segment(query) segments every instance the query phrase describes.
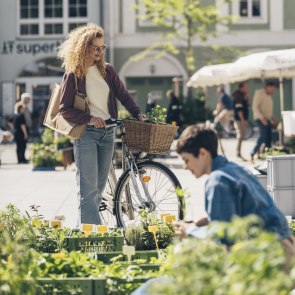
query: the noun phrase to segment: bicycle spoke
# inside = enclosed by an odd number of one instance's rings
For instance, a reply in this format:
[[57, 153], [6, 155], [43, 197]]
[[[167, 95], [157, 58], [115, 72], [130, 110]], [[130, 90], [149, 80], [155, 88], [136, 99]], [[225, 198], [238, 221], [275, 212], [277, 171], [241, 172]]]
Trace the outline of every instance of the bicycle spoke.
[[[158, 163], [150, 162], [147, 165], [145, 161], [139, 166], [140, 180], [136, 176], [137, 180], [134, 184], [130, 178], [130, 172], [127, 173], [123, 179], [119, 192], [119, 195], [115, 197], [119, 200], [117, 205], [120, 224], [125, 226], [132, 222], [135, 223], [140, 221], [139, 211], [143, 209], [149, 212], [155, 212], [158, 216], [163, 213], [167, 213], [175, 215], [177, 219], [179, 215], [179, 208], [180, 204], [175, 191], [176, 187], [180, 186], [179, 182], [174, 182], [171, 178], [172, 172], [162, 164]], [[134, 185], [138, 185], [138, 189], [141, 194], [141, 199], [142, 197], [145, 201], [142, 205], [138, 198]], [[128, 210], [132, 210], [135, 218], [131, 220], [128, 217]], [[130, 202], [126, 202], [126, 188], [130, 194]], [[151, 199], [147, 198], [144, 192], [148, 192]]]

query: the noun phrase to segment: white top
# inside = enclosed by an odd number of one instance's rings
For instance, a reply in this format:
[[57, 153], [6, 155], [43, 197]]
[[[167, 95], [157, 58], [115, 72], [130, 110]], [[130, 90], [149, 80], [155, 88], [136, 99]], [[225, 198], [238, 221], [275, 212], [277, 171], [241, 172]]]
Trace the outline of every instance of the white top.
[[86, 75], [86, 86], [87, 100], [89, 107], [90, 111], [90, 115], [94, 117], [99, 117], [105, 120], [111, 117], [108, 110], [108, 103], [109, 89], [108, 85], [101, 75], [98, 69], [96, 64], [88, 68]]

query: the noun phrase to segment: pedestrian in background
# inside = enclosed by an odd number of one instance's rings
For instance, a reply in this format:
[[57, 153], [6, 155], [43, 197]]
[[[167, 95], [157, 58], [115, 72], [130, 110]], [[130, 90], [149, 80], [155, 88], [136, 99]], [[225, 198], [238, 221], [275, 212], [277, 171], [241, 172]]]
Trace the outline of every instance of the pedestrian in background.
[[215, 109], [213, 112], [214, 117], [215, 115], [214, 123], [220, 122], [226, 126], [226, 128], [230, 128], [230, 123], [233, 117], [233, 102], [231, 97], [226, 93], [224, 88], [222, 87], [217, 87], [216, 92], [218, 99], [218, 101]]
[[13, 140], [13, 134], [9, 131], [7, 131], [0, 129], [0, 143], [4, 143], [9, 142]]
[[244, 160], [246, 159], [242, 156], [241, 151], [242, 143], [245, 137], [247, 129], [249, 110], [249, 92], [248, 87], [246, 82], [242, 82], [238, 84], [238, 88], [232, 95], [233, 99], [234, 117], [234, 126], [236, 130], [237, 134], [237, 139], [236, 156], [241, 159]]
[[253, 111], [253, 115], [255, 122], [259, 128], [259, 136], [253, 149], [251, 152], [251, 160], [253, 163], [255, 154], [259, 155], [262, 144], [264, 144], [264, 147], [270, 148], [272, 144], [272, 125], [277, 126], [277, 120], [273, 116], [273, 100], [271, 95], [275, 92], [276, 86], [274, 82], [268, 81], [263, 89], [256, 90], [253, 98], [253, 103], [252, 107]]
[[145, 112], [147, 113], [152, 111], [152, 110], [156, 105], [156, 101], [151, 94], [148, 94], [148, 98], [147, 100]]
[[172, 90], [168, 90], [166, 94], [166, 95], [169, 100], [169, 104], [167, 110], [167, 114], [166, 123], [171, 124], [178, 125], [176, 126], [181, 126], [181, 121], [180, 117], [182, 106], [179, 100], [176, 96], [174, 92]]
[[[134, 117], [141, 121], [145, 121], [140, 112], [140, 108], [130, 95], [112, 66], [104, 61], [106, 46], [104, 42], [104, 32], [102, 28], [95, 24], [89, 24], [77, 28], [69, 33], [65, 40], [59, 48], [58, 57], [62, 59], [65, 70], [61, 86], [61, 93], [60, 113], [65, 119], [78, 124], [87, 124], [87, 128], [81, 138], [74, 141], [74, 155], [77, 168], [76, 178], [78, 190], [79, 214], [78, 227], [80, 223], [95, 224], [100, 224], [99, 207], [103, 198], [102, 194], [105, 187], [113, 155], [115, 131], [113, 127], [108, 128], [105, 121], [111, 117], [118, 118], [117, 102], [117, 98]], [[78, 91], [87, 95], [87, 99], [89, 110], [85, 111], [81, 111], [73, 108], [73, 105], [76, 89], [75, 77], [77, 80]]]
[[28, 162], [26, 158], [25, 157], [25, 153], [27, 144], [28, 136], [28, 132], [25, 119], [24, 112], [25, 109], [22, 103], [23, 102], [19, 102], [15, 104], [15, 115], [13, 123], [14, 129], [14, 137], [16, 144], [16, 152], [17, 156], [18, 164], [24, 164]]
[[27, 128], [29, 132], [32, 127], [32, 118], [30, 110], [28, 106], [30, 104], [31, 98], [31, 94], [29, 93], [23, 93], [21, 96], [21, 103], [23, 104], [24, 108], [24, 114]]

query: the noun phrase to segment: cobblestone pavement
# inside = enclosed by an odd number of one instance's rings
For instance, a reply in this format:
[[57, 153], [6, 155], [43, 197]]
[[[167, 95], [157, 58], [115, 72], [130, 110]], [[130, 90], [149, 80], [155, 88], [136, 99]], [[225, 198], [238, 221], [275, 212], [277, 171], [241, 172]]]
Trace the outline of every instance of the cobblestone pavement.
[[[52, 219], [58, 215], [65, 215], [65, 225], [74, 227], [77, 219], [76, 209], [77, 205], [75, 178], [75, 165], [73, 164], [66, 169], [59, 168], [54, 171], [32, 171], [32, 164], [16, 164], [15, 144], [2, 144], [0, 147], [0, 156], [2, 164], [0, 167], [0, 209], [5, 208], [9, 203], [13, 203], [23, 212], [26, 210], [30, 212], [29, 205], [40, 205], [40, 213], [44, 215], [46, 219]], [[190, 198], [186, 200], [187, 206], [187, 219], [195, 218], [195, 219], [204, 215], [204, 183], [207, 176], [197, 179], [188, 171], [184, 170], [182, 161], [178, 155], [172, 151], [171, 155], [167, 158], [156, 159], [169, 166], [179, 179], [182, 186], [190, 195]], [[245, 162], [235, 157], [235, 151], [236, 139], [223, 139], [222, 142], [227, 157], [231, 160], [236, 161], [252, 170], [254, 166], [249, 162]], [[249, 153], [254, 144], [254, 139], [249, 139], [243, 143], [242, 151], [244, 156], [249, 159]], [[119, 168], [116, 173], [120, 174], [121, 170]]]

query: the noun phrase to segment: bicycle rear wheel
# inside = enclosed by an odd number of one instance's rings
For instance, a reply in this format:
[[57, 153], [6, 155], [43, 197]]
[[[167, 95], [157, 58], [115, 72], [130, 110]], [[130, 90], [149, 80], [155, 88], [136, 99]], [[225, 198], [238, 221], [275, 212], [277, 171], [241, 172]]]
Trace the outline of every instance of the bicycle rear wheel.
[[107, 225], [109, 228], [113, 228], [117, 227], [117, 223], [116, 218], [114, 212], [114, 198], [116, 178], [114, 173], [115, 173], [114, 167], [112, 166], [110, 170], [107, 182], [103, 194], [103, 199], [99, 207], [99, 215], [101, 220], [101, 224], [103, 225]]
[[[137, 164], [139, 174], [135, 172], [138, 186], [142, 197], [145, 198], [144, 190], [138, 177], [144, 177], [144, 184], [149, 193], [154, 203], [154, 207], [145, 209], [156, 213], [159, 218], [161, 213], [167, 213], [171, 215], [175, 215], [176, 219], [183, 219], [184, 211], [184, 200], [179, 198], [175, 191], [177, 187], [181, 188], [180, 182], [169, 168], [160, 163], [151, 161], [145, 161]], [[135, 187], [131, 179], [131, 172], [129, 168], [122, 174], [116, 188], [115, 197], [115, 210], [118, 226], [125, 227], [133, 223], [140, 223], [140, 218], [139, 213], [143, 208], [141, 203], [137, 196]]]

